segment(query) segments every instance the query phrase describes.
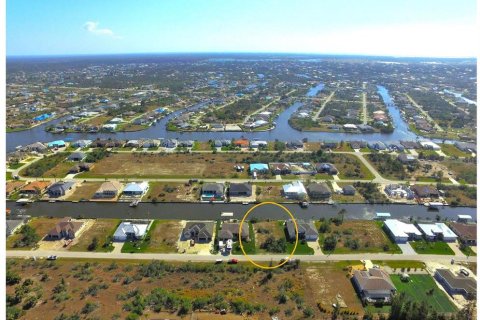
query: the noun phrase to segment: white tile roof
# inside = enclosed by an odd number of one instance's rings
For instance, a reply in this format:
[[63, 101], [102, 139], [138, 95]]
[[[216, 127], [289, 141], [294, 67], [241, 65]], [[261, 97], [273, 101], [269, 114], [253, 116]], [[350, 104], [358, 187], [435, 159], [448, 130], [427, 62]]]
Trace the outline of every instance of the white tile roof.
[[408, 237], [409, 234], [414, 234], [421, 237], [422, 233], [412, 224], [407, 224], [395, 219], [387, 219], [385, 222], [386, 227], [388, 228], [395, 237]]
[[447, 226], [443, 223], [437, 223], [433, 224], [418, 224], [418, 228], [425, 233], [425, 235], [433, 237], [440, 233], [443, 234], [444, 237], [449, 238], [457, 238], [456, 234]]

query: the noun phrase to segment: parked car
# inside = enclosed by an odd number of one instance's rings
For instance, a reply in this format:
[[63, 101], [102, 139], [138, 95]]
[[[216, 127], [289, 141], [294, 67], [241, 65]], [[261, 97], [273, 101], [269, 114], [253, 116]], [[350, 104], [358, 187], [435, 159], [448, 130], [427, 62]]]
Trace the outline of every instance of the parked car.
[[460, 272], [461, 274], [465, 276], [469, 276], [469, 273], [466, 269], [462, 268], [461, 267]]
[[238, 262], [238, 260], [236, 259], [230, 259], [228, 263], [231, 264], [237, 264]]
[[215, 264], [222, 264], [223, 263], [223, 259], [216, 259]]
[[49, 255], [47, 258], [47, 260], [57, 260], [57, 256], [55, 255]]

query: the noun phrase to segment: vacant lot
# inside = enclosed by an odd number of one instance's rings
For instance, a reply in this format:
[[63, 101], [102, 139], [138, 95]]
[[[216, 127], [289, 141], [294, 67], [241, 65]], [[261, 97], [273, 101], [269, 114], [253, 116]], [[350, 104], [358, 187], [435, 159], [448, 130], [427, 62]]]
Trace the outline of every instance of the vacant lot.
[[[333, 312], [332, 304], [342, 305], [338, 302], [343, 301], [346, 307], [340, 309], [341, 312], [346, 311], [357, 313], [362, 316], [363, 310], [362, 304], [357, 295], [350, 280], [347, 276], [348, 272], [342, 269], [342, 264], [329, 263], [324, 265], [308, 266], [305, 270], [305, 280], [306, 286], [305, 291], [311, 293], [305, 296], [307, 304], [313, 304], [317, 305], [323, 309], [329, 314]], [[324, 314], [322, 319], [329, 319], [332, 317]]]
[[[17, 259], [8, 259], [8, 271], [18, 274], [22, 280], [29, 278], [33, 283], [19, 302], [13, 301], [14, 307], [21, 310], [29, 295], [42, 293], [42, 301], [33, 308], [25, 311], [24, 319], [33, 319], [42, 315], [59, 315], [88, 314], [88, 318], [125, 319], [130, 313], [133, 320], [134, 309], [143, 313], [142, 318], [149, 319], [181, 319], [177, 312], [184, 305], [184, 319], [246, 319], [234, 314], [246, 313], [249, 309], [253, 314], [248, 319], [270, 319], [269, 313], [278, 315], [285, 319], [285, 313], [290, 314], [287, 318], [296, 319], [302, 318], [304, 309], [311, 313], [311, 319], [319, 319], [320, 315], [315, 301], [308, 292], [318, 292], [323, 283], [310, 283], [303, 268], [274, 272], [270, 275], [247, 264], [231, 265], [233, 266], [196, 263], [186, 263], [176, 264], [157, 261], [140, 263], [131, 261], [92, 261], [63, 259], [54, 262]], [[318, 275], [326, 278], [325, 281], [335, 288], [335, 293], [340, 292], [347, 303], [353, 305], [354, 292], [343, 272], [330, 274], [321, 266]], [[6, 287], [7, 294], [15, 296], [15, 290], [21, 283]], [[214, 313], [221, 309], [227, 309], [228, 315], [221, 316]], [[94, 303], [93, 308], [85, 305]], [[138, 300], [148, 302], [137, 304]], [[195, 315], [191, 316], [193, 306]]]
[[441, 144], [441, 149], [443, 153], [444, 153], [448, 156], [455, 157], [471, 157], [471, 153], [467, 153], [462, 151], [455, 147], [455, 145], [451, 144]]
[[[433, 278], [429, 275], [410, 275], [410, 282], [402, 282], [399, 275], [391, 275], [391, 279], [399, 292], [405, 292], [407, 297], [418, 303], [425, 302], [431, 307], [438, 312], [443, 313], [455, 312], [456, 308], [443, 291], [438, 288]], [[428, 291], [433, 290], [431, 294]]]
[[182, 230], [182, 225], [179, 221], [173, 220], [156, 220], [152, 226], [150, 233], [150, 239], [149, 243], [144, 252], [157, 253], [173, 253], [178, 251], [176, 246]]
[[418, 241], [414, 241], [410, 242], [410, 243], [412, 247], [417, 253], [422, 254], [427, 254], [450, 255], [454, 255], [454, 253], [447, 243], [440, 241], [429, 241], [422, 240]]
[[83, 122], [83, 124], [88, 125], [95, 126], [99, 126], [104, 124], [111, 120], [113, 117], [114, 116], [100, 115]]
[[[441, 163], [445, 164], [448, 169], [454, 173], [454, 178], [462, 183], [475, 184], [476, 182], [477, 173], [476, 164], [474, 160], [469, 160], [466, 159], [462, 160], [447, 160]], [[446, 175], [444, 172], [444, 176]]]
[[322, 232], [322, 224], [327, 225], [326, 230], [328, 232], [320, 233], [319, 243], [323, 248], [325, 238], [331, 236], [336, 237], [337, 242], [334, 253], [356, 253], [360, 252], [373, 253], [378, 252], [401, 253], [401, 251], [396, 244], [391, 241], [381, 228], [381, 223], [373, 221], [359, 220], [344, 220], [341, 224], [337, 225], [334, 223], [327, 220], [326, 221], [318, 223], [319, 228]]
[[271, 183], [256, 183], [257, 201], [262, 202], [268, 202], [266, 201], [275, 202], [284, 202], [289, 201], [289, 200], [282, 196], [283, 187], [282, 189], [282, 183], [277, 184]]
[[113, 248], [110, 244], [111, 238], [117, 227], [121, 221], [120, 219], [97, 219], [91, 227], [79, 237], [78, 242], [69, 248], [72, 251], [89, 251], [88, 248], [91, 243], [92, 243], [94, 238], [97, 238], [98, 242], [98, 246], [92, 251], [103, 252], [108, 252], [113, 250]]
[[123, 178], [128, 177], [151, 178], [211, 178], [220, 177], [222, 178], [247, 177], [247, 172], [237, 173], [234, 168], [235, 165], [241, 162], [244, 157], [240, 154], [186, 154], [180, 153], [166, 154], [162, 153], [158, 154], [140, 153], [122, 153], [120, 154], [113, 154], [97, 162], [91, 171], [80, 175], [80, 177], [102, 177]]
[[[38, 218], [33, 218], [27, 223], [34, 229], [36, 234], [42, 239], [49, 231], [55, 227], [55, 225], [61, 220], [58, 218], [45, 218], [42, 217]], [[15, 242], [23, 237], [18, 232], [17, 233], [7, 238], [6, 245], [7, 249], [31, 249], [33, 246], [21, 248], [15, 248]]]
[[181, 202], [188, 201], [186, 202], [198, 201], [199, 197], [200, 187], [198, 184], [188, 184], [172, 182], [151, 182], [149, 189], [146, 196], [147, 201], [162, 202]]
[[96, 190], [101, 186], [102, 182], [83, 182], [77, 186], [74, 191], [66, 200], [69, 201], [75, 201], [88, 200], [92, 198]]
[[[54, 176], [51, 174], [55, 174], [59, 177], [64, 177], [73, 164], [68, 166], [67, 168], [65, 163], [63, 163], [70, 153], [66, 152], [61, 152], [50, 156], [45, 156], [39, 160], [29, 165], [28, 167], [21, 169], [19, 174], [22, 176], [35, 177], [47, 177]], [[58, 166], [58, 169], [55, 168]]]

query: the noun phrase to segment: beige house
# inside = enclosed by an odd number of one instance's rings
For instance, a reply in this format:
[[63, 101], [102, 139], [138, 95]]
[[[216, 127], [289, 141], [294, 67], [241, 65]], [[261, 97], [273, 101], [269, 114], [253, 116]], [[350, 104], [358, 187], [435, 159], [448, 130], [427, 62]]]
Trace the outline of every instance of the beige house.
[[118, 196], [121, 193], [122, 185], [120, 182], [114, 181], [107, 181], [103, 183], [102, 184], [99, 189], [98, 188], [96, 192], [95, 191], [94, 198], [114, 198]]

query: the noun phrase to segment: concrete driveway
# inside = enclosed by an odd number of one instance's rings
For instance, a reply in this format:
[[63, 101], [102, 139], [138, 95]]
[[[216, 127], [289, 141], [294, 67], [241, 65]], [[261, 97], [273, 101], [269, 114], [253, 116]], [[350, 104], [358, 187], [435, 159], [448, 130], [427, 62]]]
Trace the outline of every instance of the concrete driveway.
[[417, 254], [414, 250], [409, 243], [404, 243], [406, 244], [398, 244], [403, 253], [403, 255], [417, 255]]

